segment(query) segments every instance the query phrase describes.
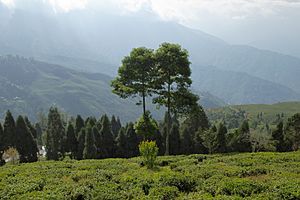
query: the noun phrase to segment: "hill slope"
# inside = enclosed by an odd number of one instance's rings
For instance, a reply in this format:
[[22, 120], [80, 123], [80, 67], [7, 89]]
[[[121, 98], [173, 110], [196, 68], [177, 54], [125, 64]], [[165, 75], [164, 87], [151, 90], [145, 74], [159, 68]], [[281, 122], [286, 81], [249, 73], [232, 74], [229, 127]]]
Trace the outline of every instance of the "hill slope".
[[[104, 74], [86, 73], [76, 71], [60, 66], [25, 58], [8, 56], [6, 57], [0, 57], [0, 108], [2, 116], [5, 110], [9, 109], [16, 114], [23, 114], [28, 115], [32, 118], [35, 118], [37, 112], [41, 110], [47, 111], [50, 106], [54, 105], [60, 107], [64, 111], [73, 115], [80, 114], [86, 116], [92, 115], [97, 116], [106, 113], [110, 115], [114, 114], [121, 117], [123, 121], [136, 120], [142, 112], [141, 107], [135, 106], [136, 100], [124, 100], [115, 95], [111, 91], [110, 82], [112, 78]], [[202, 103], [208, 107], [216, 107], [225, 104], [221, 101], [208, 93], [204, 93]], [[152, 110], [154, 117], [161, 119], [164, 110], [156, 110], [154, 105], [147, 107]]]

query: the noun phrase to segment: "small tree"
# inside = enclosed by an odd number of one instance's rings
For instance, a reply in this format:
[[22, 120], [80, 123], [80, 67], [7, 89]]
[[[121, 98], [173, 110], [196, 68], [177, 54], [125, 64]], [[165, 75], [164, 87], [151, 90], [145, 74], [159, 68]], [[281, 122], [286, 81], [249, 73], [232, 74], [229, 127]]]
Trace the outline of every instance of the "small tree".
[[75, 131], [73, 126], [71, 122], [70, 121], [67, 127], [66, 137], [65, 148], [66, 151], [71, 153], [71, 158], [75, 158], [76, 156], [78, 143], [75, 135]]
[[139, 146], [140, 155], [142, 156], [144, 163], [147, 167], [149, 169], [153, 169], [155, 165], [155, 163], [157, 156], [159, 150], [156, 144], [156, 142], [152, 141], [142, 141]]
[[156, 132], [157, 134], [158, 126], [155, 120], [151, 116], [149, 111], [147, 111], [144, 115], [143, 114], [139, 120], [138, 120], [134, 126], [134, 128], [137, 134], [143, 137], [144, 140], [151, 138]]

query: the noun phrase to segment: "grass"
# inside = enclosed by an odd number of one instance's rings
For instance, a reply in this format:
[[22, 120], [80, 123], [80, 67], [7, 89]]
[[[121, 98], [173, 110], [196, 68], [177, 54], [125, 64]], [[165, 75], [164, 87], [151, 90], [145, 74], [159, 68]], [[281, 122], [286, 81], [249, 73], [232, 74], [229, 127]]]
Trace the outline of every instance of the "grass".
[[289, 153], [251, 153], [239, 154], [178, 156], [158, 157], [157, 166], [153, 171], [141, 166], [141, 158], [123, 159], [87, 160], [80, 161], [68, 160], [56, 162], [52, 161], [41, 161], [36, 163], [15, 165], [8, 164], [0, 168], [0, 199], [110, 199], [114, 200], [121, 199], [300, 199], [300, 152], [293, 152]]

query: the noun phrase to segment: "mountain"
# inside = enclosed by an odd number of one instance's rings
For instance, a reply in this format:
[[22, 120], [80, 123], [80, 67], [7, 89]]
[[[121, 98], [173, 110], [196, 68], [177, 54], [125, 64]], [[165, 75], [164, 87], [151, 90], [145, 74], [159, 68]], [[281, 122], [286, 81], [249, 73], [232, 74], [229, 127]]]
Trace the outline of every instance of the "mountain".
[[[113, 94], [112, 94], [110, 85], [111, 77], [104, 74], [96, 73], [89, 73], [81, 72], [60, 66], [25, 58], [13, 56], [8, 56], [4, 57], [0, 57], [0, 107], [2, 117], [8, 108], [14, 113], [28, 115], [34, 120], [37, 113], [42, 110], [47, 112], [50, 106], [57, 106], [67, 113], [73, 115], [80, 114], [84, 116], [98, 116], [106, 113], [110, 115], [114, 114], [120, 117], [124, 121], [132, 121], [137, 119], [141, 113], [141, 107], [135, 105], [137, 100], [124, 100]], [[206, 107], [217, 107], [225, 104], [222, 101], [205, 92], [201, 102]], [[163, 109], [158, 110], [148, 102], [148, 107], [156, 119], [161, 119], [163, 115]]]
[[[228, 104], [234, 105], [235, 104], [249, 104], [254, 102], [267, 104], [270, 103], [288, 101], [300, 99], [300, 95], [291, 89], [286, 86], [273, 82], [262, 79], [248, 74], [243, 72], [238, 72], [226, 70], [222, 70], [211, 66], [212, 67], [197, 67], [197, 70], [193, 71], [195, 75], [193, 75], [193, 86], [201, 91], [208, 91], [224, 100]], [[197, 74], [200, 74], [201, 76], [197, 78]]]
[[[172, 22], [161, 21], [151, 14], [147, 13], [137, 13], [133, 15], [115, 15], [83, 10], [64, 13], [55, 13], [30, 11], [25, 9], [17, 9], [12, 12], [7, 11], [0, 15], [0, 55], [16, 54], [35, 58], [46, 62], [52, 63], [87, 72], [99, 72], [110, 76], [115, 75], [121, 60], [133, 47], [144, 46], [156, 49], [161, 42], [172, 42], [179, 43], [190, 52], [190, 57], [192, 62], [193, 78], [202, 79], [201, 85], [197, 84], [196, 90], [209, 91], [213, 95], [232, 103], [273, 103], [283, 100], [296, 100], [300, 91], [300, 59], [298, 58], [269, 51], [261, 50], [249, 46], [231, 45], [220, 39], [200, 31], [191, 29]], [[214, 76], [216, 73], [221, 84], [209, 84], [214, 77], [204, 76], [200, 73], [202, 69], [198, 70], [199, 66], [210, 71], [214, 65]], [[236, 81], [226, 83], [232, 75]], [[222, 94], [218, 91], [222, 84]], [[226, 71], [226, 76], [222, 77], [223, 71]], [[238, 78], [238, 74], [245, 78]], [[255, 96], [249, 98], [251, 93]], [[245, 91], [253, 91], [249, 94]], [[259, 88], [258, 93], [254, 92]]]

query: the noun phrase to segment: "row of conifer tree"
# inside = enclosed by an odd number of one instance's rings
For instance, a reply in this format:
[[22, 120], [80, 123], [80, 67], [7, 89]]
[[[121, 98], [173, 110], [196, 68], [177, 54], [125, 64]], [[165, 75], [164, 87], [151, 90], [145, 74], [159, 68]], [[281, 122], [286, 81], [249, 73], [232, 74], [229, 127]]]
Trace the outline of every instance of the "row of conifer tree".
[[[89, 117], [84, 119], [78, 114], [76, 118], [72, 118], [67, 122], [63, 119], [62, 115], [57, 108], [50, 108], [47, 120], [47, 127], [43, 128], [38, 123], [33, 125], [27, 117], [19, 116], [15, 122], [11, 113], [7, 111], [3, 127], [0, 122], [0, 157], [8, 148], [13, 147], [18, 151], [20, 162], [34, 162], [38, 160], [38, 152], [42, 145], [46, 147], [46, 158], [49, 160], [59, 160], [67, 156], [73, 159], [96, 159], [117, 157], [126, 158], [138, 156], [138, 144], [143, 140], [155, 140], [159, 148], [159, 154], [163, 155], [166, 147], [167, 115], [164, 120], [158, 123], [158, 129], [154, 134], [145, 136], [137, 134], [134, 123], [130, 122], [123, 126], [118, 118], [114, 116], [110, 119], [107, 115], [103, 115], [98, 121], [95, 117]], [[210, 124], [203, 109], [199, 107], [198, 111], [190, 114], [179, 122], [176, 116], [172, 116], [169, 143], [169, 155], [204, 153], [246, 152], [252, 152], [254, 144], [250, 137], [250, 129], [247, 119], [242, 123], [239, 128], [229, 133], [225, 124], [221, 122], [216, 126]], [[272, 141], [276, 151], [290, 151], [299, 149], [300, 139], [299, 126], [300, 118], [300, 114], [296, 114], [285, 123], [280, 122], [277, 127], [272, 133]], [[1, 164], [5, 163], [1, 158]]]

